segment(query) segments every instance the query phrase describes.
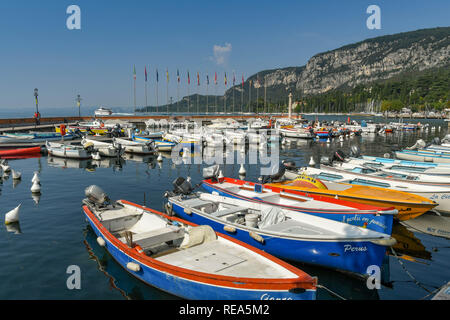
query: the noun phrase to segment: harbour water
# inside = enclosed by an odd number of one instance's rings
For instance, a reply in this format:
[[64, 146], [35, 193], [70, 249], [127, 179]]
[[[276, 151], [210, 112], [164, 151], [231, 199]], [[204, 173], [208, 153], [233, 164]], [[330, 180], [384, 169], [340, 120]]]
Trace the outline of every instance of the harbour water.
[[[159, 164], [154, 157], [129, 157], [120, 163], [115, 159], [105, 159], [100, 162], [71, 160], [48, 157], [14, 160], [9, 161], [12, 168], [22, 172], [22, 181], [15, 183], [11, 177], [0, 183], [0, 206], [2, 215], [22, 203], [19, 226], [8, 227], [0, 223], [0, 242], [3, 246], [0, 255], [0, 299], [178, 299], [142, 283], [123, 270], [95, 240], [95, 235], [88, 227], [81, 210], [81, 201], [84, 197], [84, 189], [93, 183], [99, 186], [113, 199], [125, 199], [163, 212], [164, 192], [172, 189], [172, 182], [179, 176], [191, 176], [193, 183], [200, 183], [203, 164], [190, 164], [174, 165], [169, 155]], [[394, 252], [406, 255], [409, 260], [399, 259], [391, 255], [387, 256], [383, 274], [383, 284], [379, 290], [368, 288], [365, 281], [337, 271], [301, 264], [294, 264], [319, 280], [319, 284], [347, 299], [421, 299], [437, 288], [449, 281], [450, 239], [409, 230], [401, 224], [395, 226], [394, 236], [399, 241]], [[292, 140], [280, 148], [280, 160], [294, 160], [297, 165], [306, 165], [312, 155], [318, 161], [321, 155], [328, 155], [339, 148], [347, 152], [352, 145], [359, 145], [362, 154], [382, 156], [386, 153], [412, 145], [420, 138], [429, 141], [436, 136], [443, 137], [447, 132], [447, 123], [440, 120], [419, 120], [431, 124], [422, 132], [402, 132], [384, 135], [365, 135], [348, 138], [342, 143], [336, 139], [329, 144], [325, 141]], [[77, 265], [81, 271], [81, 289], [68, 290], [66, 283], [68, 278], [67, 267]], [[39, 171], [42, 188], [40, 199], [33, 199], [30, 189], [33, 171]], [[255, 182], [260, 175], [260, 165], [245, 165], [247, 171], [246, 179]], [[239, 164], [224, 164], [222, 169], [225, 176], [238, 178]], [[340, 299], [325, 289], [318, 289], [318, 299]]]

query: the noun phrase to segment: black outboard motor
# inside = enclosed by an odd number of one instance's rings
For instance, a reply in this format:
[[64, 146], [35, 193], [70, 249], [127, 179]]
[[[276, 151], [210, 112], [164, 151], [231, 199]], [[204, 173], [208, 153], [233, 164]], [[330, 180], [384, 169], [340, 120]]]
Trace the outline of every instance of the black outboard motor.
[[285, 169], [290, 170], [296, 170], [297, 168], [296, 163], [295, 165], [295, 161], [289, 160], [283, 160], [282, 163], [284, 165]]
[[173, 183], [174, 188], [173, 193], [177, 194], [188, 195], [192, 193], [193, 189], [193, 188], [190, 182], [182, 177], [178, 177]]
[[284, 164], [282, 162], [279, 167], [279, 168], [278, 172], [271, 175], [266, 176], [262, 176], [261, 179], [260, 178], [262, 184], [268, 183], [269, 182], [273, 182], [280, 181], [281, 179], [284, 175], [286, 171], [286, 168]]
[[331, 158], [333, 163], [335, 161], [343, 162], [344, 162], [344, 161], [346, 157], [345, 153], [341, 150], [338, 150], [334, 152], [332, 158]]

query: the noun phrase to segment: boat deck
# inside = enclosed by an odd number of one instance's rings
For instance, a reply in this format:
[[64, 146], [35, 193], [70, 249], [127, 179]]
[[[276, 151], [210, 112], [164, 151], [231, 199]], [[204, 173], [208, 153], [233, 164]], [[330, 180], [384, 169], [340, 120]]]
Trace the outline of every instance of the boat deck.
[[287, 278], [295, 276], [283, 268], [275, 267], [275, 264], [260, 263], [260, 258], [248, 251], [241, 250], [240, 248], [228, 245], [219, 239], [206, 243], [185, 249], [156, 258], [158, 260], [176, 266], [201, 272], [210, 273], [226, 276], [230, 276], [250, 278], [276, 278], [280, 277]]

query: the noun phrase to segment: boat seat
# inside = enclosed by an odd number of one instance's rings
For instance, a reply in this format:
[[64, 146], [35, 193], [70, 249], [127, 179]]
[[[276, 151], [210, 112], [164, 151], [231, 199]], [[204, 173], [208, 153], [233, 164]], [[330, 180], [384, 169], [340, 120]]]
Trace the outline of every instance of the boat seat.
[[248, 208], [236, 206], [228, 209], [221, 210], [211, 213], [212, 216], [217, 217], [223, 217], [223, 216], [239, 212], [244, 212], [248, 210]]
[[165, 227], [147, 232], [144, 233], [134, 234], [132, 239], [134, 243], [140, 246], [144, 249], [152, 247], [156, 245], [175, 240], [179, 239], [184, 238], [185, 235], [182, 228]]
[[194, 199], [185, 200], [183, 201], [183, 205], [185, 205], [187, 207], [194, 208], [198, 208], [198, 207], [210, 204], [210, 203], [211, 202], [207, 201], [197, 198], [192, 198]]

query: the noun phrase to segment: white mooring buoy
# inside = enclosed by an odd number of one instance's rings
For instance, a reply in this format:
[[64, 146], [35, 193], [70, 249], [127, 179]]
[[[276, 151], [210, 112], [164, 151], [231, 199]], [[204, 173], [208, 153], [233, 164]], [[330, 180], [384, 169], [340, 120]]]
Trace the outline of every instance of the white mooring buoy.
[[20, 203], [17, 207], [10, 211], [5, 214], [5, 224], [7, 224], [14, 223], [19, 221], [19, 213], [21, 205]]
[[160, 162], [164, 161], [163, 160], [163, 158], [160, 152], [157, 158], [157, 161]]
[[245, 175], [246, 173], [246, 171], [243, 164], [240, 165], [239, 175]]
[[316, 165], [316, 161], [315, 163], [313, 156], [310, 157], [309, 166], [315, 166]]
[[30, 192], [37, 194], [41, 192], [41, 188], [40, 184], [36, 181], [35, 181], [32, 186], [30, 190], [32, 191]]

